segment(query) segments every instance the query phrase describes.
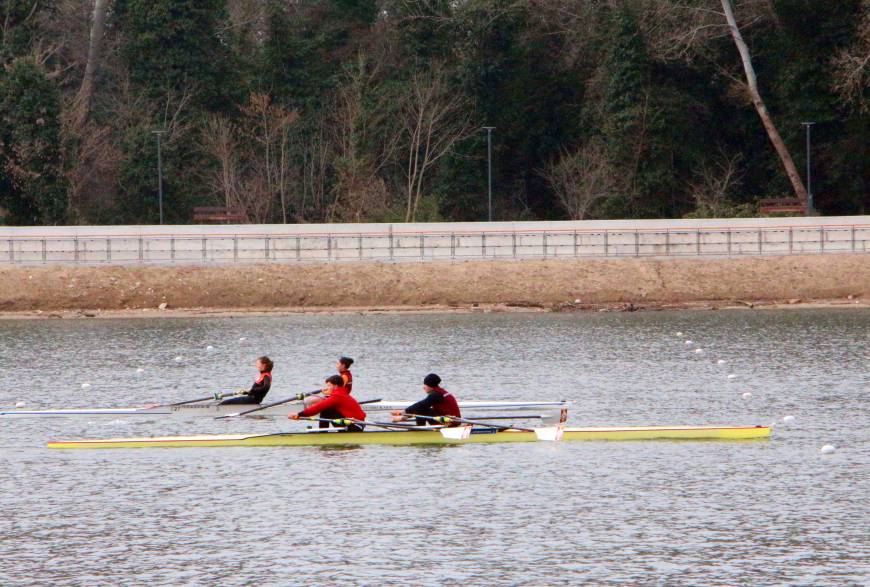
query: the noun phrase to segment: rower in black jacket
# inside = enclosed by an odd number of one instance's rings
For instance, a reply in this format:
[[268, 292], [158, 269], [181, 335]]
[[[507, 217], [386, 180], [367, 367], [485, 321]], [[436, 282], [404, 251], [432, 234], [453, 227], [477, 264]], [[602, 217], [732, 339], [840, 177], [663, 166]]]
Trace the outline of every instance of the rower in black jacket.
[[270, 389], [272, 381], [272, 370], [274, 365], [272, 360], [266, 356], [259, 357], [255, 364], [259, 372], [259, 376], [253, 384], [251, 388], [242, 395], [222, 401], [220, 405], [233, 404], [260, 404], [268, 393]]

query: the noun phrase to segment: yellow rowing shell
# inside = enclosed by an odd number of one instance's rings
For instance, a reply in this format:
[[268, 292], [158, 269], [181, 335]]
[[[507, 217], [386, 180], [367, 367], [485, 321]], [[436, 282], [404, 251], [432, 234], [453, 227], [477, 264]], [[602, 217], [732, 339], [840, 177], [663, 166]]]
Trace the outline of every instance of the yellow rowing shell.
[[[379, 445], [431, 445], [514, 442], [534, 442], [539, 440], [534, 432], [512, 430], [495, 432], [491, 429], [476, 429], [466, 438], [445, 438], [439, 430], [346, 432], [339, 431], [279, 433], [256, 435], [212, 435], [69, 440], [51, 441], [47, 448], [60, 449], [166, 448], [262, 446], [338, 446], [374, 444]], [[658, 426], [647, 427], [565, 428], [562, 441], [681, 440], [746, 440], [770, 437], [771, 428], [763, 426]]]

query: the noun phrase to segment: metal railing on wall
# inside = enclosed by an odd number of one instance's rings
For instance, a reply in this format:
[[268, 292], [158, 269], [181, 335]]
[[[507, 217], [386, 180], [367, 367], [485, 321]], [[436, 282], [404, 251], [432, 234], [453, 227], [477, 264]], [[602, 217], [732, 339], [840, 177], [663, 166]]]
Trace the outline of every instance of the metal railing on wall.
[[411, 261], [485, 259], [535, 259], [585, 257], [665, 257], [779, 255], [822, 253], [870, 253], [870, 225], [818, 226], [800, 226], [676, 229], [403, 231], [322, 233], [216, 234], [73, 236], [16, 236], [0, 239], [0, 264], [189, 264], [384, 261]]

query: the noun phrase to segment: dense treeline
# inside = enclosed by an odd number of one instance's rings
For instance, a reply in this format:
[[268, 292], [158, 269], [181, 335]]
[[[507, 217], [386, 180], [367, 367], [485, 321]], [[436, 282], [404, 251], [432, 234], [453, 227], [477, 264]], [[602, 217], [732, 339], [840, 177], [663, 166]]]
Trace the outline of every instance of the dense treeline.
[[[494, 219], [621, 218], [752, 215], [760, 198], [800, 196], [762, 120], [719, 0], [4, 0], [0, 17], [0, 222], [11, 224], [157, 222], [156, 131], [162, 131], [166, 221], [190, 222], [193, 206], [237, 206], [251, 222], [482, 220], [487, 214], [486, 126], [492, 126]], [[866, 0], [744, 0], [733, 2], [740, 31], [750, 51], [760, 95], [797, 170], [805, 170], [804, 121], [813, 121], [813, 191], [822, 214], [867, 212], [870, 60], [870, 3]]]

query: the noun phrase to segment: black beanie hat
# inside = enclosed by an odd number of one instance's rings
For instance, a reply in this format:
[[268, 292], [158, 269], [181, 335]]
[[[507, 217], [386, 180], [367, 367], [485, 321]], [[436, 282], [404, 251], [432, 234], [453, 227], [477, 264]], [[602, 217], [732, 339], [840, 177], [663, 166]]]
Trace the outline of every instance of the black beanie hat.
[[437, 374], [431, 373], [426, 375], [423, 381], [423, 383], [429, 387], [437, 387], [442, 382], [441, 378]]

